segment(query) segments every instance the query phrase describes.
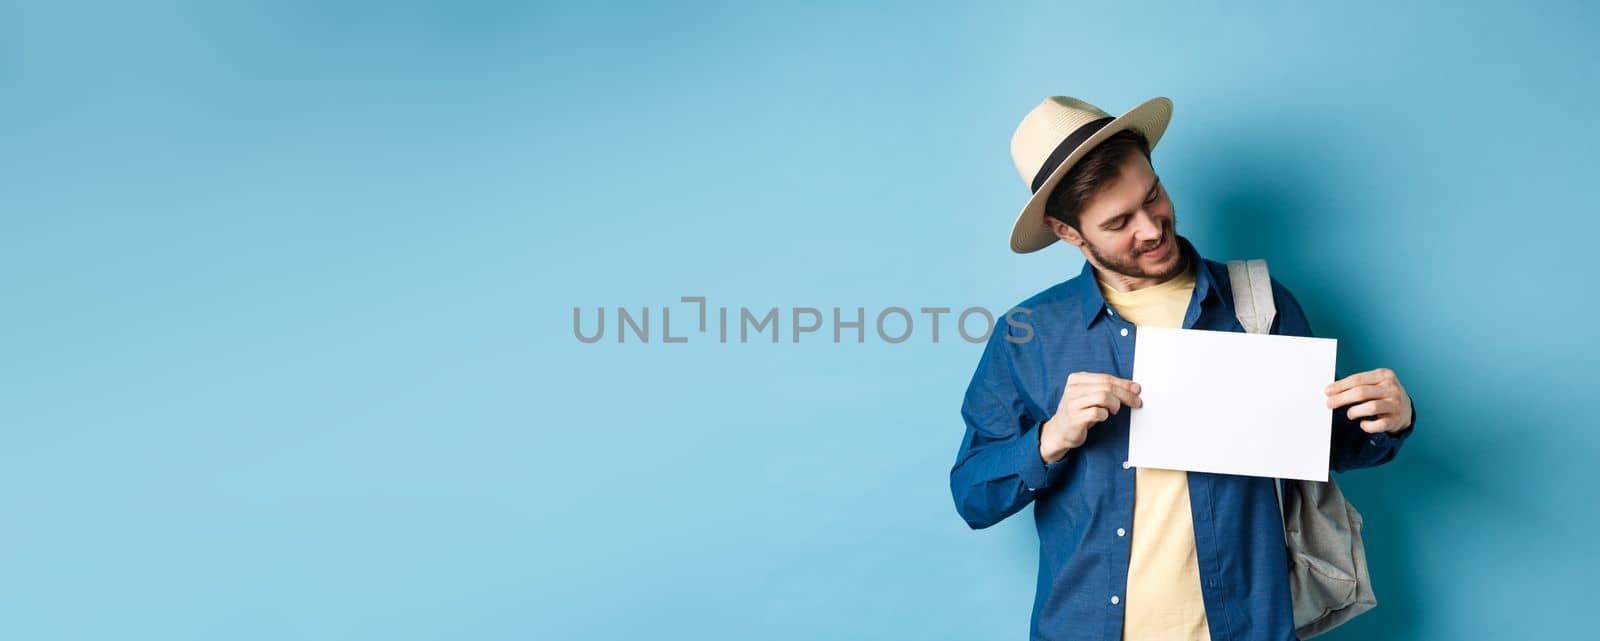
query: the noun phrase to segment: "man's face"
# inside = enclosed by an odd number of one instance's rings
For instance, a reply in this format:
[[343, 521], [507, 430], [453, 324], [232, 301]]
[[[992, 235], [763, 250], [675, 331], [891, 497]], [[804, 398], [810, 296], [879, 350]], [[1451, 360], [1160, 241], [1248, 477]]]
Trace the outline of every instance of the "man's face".
[[1125, 283], [1141, 286], [1162, 282], [1178, 275], [1186, 266], [1176, 238], [1174, 206], [1146, 158], [1141, 154], [1135, 154], [1122, 165], [1119, 178], [1096, 194], [1082, 209], [1076, 229], [1052, 218], [1046, 219], [1060, 239], [1079, 247], [1093, 266], [1100, 270], [1124, 277]]

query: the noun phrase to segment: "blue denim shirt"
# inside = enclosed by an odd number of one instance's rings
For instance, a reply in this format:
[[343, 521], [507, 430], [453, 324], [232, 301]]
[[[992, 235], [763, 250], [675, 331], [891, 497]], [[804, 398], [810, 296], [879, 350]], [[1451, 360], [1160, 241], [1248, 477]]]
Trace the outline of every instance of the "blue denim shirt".
[[[1138, 330], [1107, 305], [1087, 262], [1079, 275], [1026, 299], [997, 323], [965, 395], [961, 411], [967, 428], [949, 479], [957, 512], [975, 530], [996, 524], [1032, 502], [1040, 546], [1038, 578], [1031, 622], [1032, 640], [1117, 641], [1120, 637], [1131, 540], [1116, 534], [1118, 528], [1132, 529], [1136, 471], [1127, 465], [1129, 411], [1119, 412], [1088, 431], [1086, 442], [1049, 466], [1040, 458], [1040, 425], [1056, 411], [1070, 373], [1083, 370], [1129, 378]], [[1189, 496], [1204, 604], [1213, 641], [1295, 641], [1283, 530], [1272, 479], [1188, 471]], [[1227, 265], [1202, 259], [1188, 240], [1179, 236], [1180, 245], [1196, 269], [1196, 284], [1183, 321], [1183, 328], [1243, 332], [1234, 314]], [[1378, 465], [1391, 460], [1412, 429], [1393, 434], [1367, 434], [1340, 409], [1331, 411], [1330, 470], [1339, 471]], [[1312, 336], [1307, 319], [1294, 297], [1274, 278], [1272, 287], [1277, 309], [1272, 334]]]

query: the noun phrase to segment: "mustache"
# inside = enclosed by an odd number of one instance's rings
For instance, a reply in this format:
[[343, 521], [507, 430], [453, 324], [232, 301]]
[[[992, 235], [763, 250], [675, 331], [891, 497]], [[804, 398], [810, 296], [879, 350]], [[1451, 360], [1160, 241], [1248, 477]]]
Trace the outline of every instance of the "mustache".
[[1163, 231], [1161, 238], [1154, 242], [1149, 244], [1146, 246], [1136, 247], [1134, 251], [1136, 255], [1144, 253], [1154, 249], [1167, 240], [1170, 234], [1170, 228]]

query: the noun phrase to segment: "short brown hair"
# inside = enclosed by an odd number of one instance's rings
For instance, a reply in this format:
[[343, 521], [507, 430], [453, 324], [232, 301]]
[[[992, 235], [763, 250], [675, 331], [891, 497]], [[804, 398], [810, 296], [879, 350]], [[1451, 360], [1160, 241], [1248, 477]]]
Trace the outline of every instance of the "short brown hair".
[[1137, 151], [1142, 153], [1149, 162], [1151, 154], [1148, 139], [1138, 130], [1126, 129], [1107, 137], [1081, 158], [1055, 187], [1046, 202], [1045, 215], [1060, 220], [1073, 228], [1078, 229], [1080, 209], [1103, 189], [1109, 186], [1120, 177], [1120, 167]]

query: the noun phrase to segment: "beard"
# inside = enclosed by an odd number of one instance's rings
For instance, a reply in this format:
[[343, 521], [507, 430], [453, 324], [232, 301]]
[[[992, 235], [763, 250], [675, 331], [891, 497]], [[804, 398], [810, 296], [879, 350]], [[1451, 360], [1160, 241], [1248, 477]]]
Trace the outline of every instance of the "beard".
[[[1103, 252], [1092, 243], [1085, 241], [1085, 246], [1090, 255], [1105, 269], [1128, 277], [1163, 281], [1171, 279], [1187, 268], [1187, 257], [1182, 254], [1181, 247], [1177, 246], [1175, 230], [1175, 214], [1165, 225], [1161, 239], [1154, 243], [1134, 248], [1128, 254], [1111, 255]], [[1141, 264], [1139, 254], [1154, 248], [1163, 242], [1172, 242], [1174, 246], [1169, 251], [1179, 258], [1168, 265], [1148, 268]]]

